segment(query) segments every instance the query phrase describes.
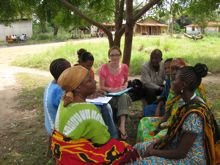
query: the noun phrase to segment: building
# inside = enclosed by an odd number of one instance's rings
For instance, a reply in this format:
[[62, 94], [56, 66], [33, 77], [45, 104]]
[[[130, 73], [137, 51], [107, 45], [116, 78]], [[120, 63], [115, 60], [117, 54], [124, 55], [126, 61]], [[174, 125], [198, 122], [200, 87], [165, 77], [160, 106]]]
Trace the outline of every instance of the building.
[[[208, 23], [204, 30], [205, 33], [216, 33], [220, 32], [220, 22], [208, 22]], [[197, 34], [202, 32], [202, 29], [199, 25], [195, 24], [190, 24], [186, 26], [185, 25], [186, 31], [186, 33], [189, 34]]]
[[32, 20], [27, 19], [23, 19], [21, 20], [17, 20], [12, 22], [11, 24], [7, 25], [6, 25], [2, 23], [0, 23], [0, 40], [4, 40], [7, 38], [5, 37], [11, 35], [15, 35], [19, 36], [23, 34], [26, 34], [28, 38], [32, 37], [33, 32], [32, 29]]
[[168, 25], [161, 23], [160, 22], [156, 20], [151, 18], [147, 18], [147, 19], [140, 21], [135, 24], [135, 30], [134, 28], [135, 33], [138, 33], [144, 35], [159, 35], [166, 32], [168, 27]]

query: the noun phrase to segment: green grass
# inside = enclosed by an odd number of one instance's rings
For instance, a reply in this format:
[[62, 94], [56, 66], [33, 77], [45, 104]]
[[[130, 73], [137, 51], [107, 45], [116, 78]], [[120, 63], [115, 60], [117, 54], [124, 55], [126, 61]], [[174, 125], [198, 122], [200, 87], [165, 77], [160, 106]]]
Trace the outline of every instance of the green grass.
[[[135, 75], [139, 74], [141, 65], [149, 59], [149, 54], [153, 49], [158, 48], [162, 50], [164, 59], [172, 57], [180, 57], [184, 58], [189, 65], [193, 65], [199, 62], [202, 63], [206, 63], [209, 68], [210, 72], [220, 72], [220, 51], [219, 47], [220, 43], [220, 37], [207, 36], [202, 39], [196, 41], [181, 37], [176, 38], [172, 38], [168, 36], [135, 36], [133, 42], [132, 53], [130, 65], [130, 74]], [[94, 69], [96, 72], [100, 66], [100, 65], [108, 61], [107, 53], [108, 49], [108, 43], [106, 38], [105, 40], [95, 41], [87, 41], [78, 43], [70, 42], [63, 46], [56, 49], [50, 50], [44, 53], [35, 55], [29, 55], [22, 58], [16, 58], [11, 64], [19, 66], [37, 68], [47, 70], [50, 63], [53, 59], [61, 57], [65, 58], [69, 60], [73, 63], [76, 63], [77, 61], [76, 51], [81, 48], [85, 48], [93, 54], [95, 58]]]

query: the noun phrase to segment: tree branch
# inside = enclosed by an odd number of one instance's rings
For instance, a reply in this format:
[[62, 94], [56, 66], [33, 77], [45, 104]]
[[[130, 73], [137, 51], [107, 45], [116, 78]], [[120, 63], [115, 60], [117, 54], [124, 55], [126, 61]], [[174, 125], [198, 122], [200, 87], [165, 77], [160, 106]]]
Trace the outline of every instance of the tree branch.
[[91, 24], [96, 26], [102, 29], [103, 29], [103, 31], [108, 35], [106, 36], [110, 36], [112, 35], [110, 31], [104, 26], [102, 24], [95, 21], [84, 14], [79, 10], [78, 9], [78, 8], [73, 5], [66, 0], [60, 0], [61, 3], [76, 14], [77, 15], [84, 19]]
[[152, 9], [150, 8], [162, 1], [164, 0], [150, 0], [149, 3], [148, 3], [141, 9], [140, 10], [136, 15], [134, 15], [133, 19], [135, 23], [138, 19], [140, 19], [140, 17], [150, 9]]

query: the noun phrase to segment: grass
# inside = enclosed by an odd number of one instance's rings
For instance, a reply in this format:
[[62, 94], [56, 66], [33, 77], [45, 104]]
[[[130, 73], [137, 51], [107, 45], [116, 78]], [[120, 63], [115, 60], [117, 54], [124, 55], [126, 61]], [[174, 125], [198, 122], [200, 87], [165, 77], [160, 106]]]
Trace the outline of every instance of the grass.
[[[176, 38], [172, 38], [168, 36], [135, 36], [133, 42], [132, 53], [130, 65], [130, 75], [138, 75], [140, 72], [140, 68], [143, 63], [149, 59], [149, 54], [153, 49], [158, 48], [162, 50], [164, 59], [169, 58], [181, 57], [185, 59], [188, 64], [193, 65], [199, 62], [202, 63], [206, 63], [209, 68], [210, 72], [220, 72], [220, 52], [219, 48], [220, 42], [220, 37], [208, 36], [201, 40], [196, 41], [181, 37]], [[69, 42], [65, 45], [56, 49], [50, 50], [47, 52], [35, 55], [28, 55], [21, 58], [15, 59], [11, 64], [24, 67], [30, 67], [48, 70], [48, 65], [53, 59], [61, 57], [65, 58], [69, 60], [73, 63], [76, 63], [77, 61], [76, 51], [81, 48], [85, 48], [93, 54], [95, 58], [94, 69], [96, 72], [100, 66], [100, 65], [108, 61], [107, 53], [108, 49], [108, 44], [107, 39], [102, 39], [97, 41], [91, 40], [93, 41], [77, 42]]]

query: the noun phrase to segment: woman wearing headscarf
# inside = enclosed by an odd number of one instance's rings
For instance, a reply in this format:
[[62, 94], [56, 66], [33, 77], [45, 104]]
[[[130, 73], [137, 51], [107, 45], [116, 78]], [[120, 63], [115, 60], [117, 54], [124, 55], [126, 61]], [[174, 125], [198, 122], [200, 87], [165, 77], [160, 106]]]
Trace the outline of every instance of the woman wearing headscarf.
[[[97, 105], [96, 105], [99, 109], [102, 115], [103, 119], [105, 123], [108, 127], [108, 131], [109, 131], [111, 137], [114, 138], [118, 138], [118, 133], [117, 128], [114, 122], [113, 118], [113, 114], [111, 106], [108, 102], [107, 104]], [[78, 57], [78, 64], [75, 64], [75, 66], [80, 65], [88, 69], [90, 74], [91, 75], [93, 79], [95, 79], [95, 75], [93, 70], [92, 67], [94, 62], [94, 58], [92, 54], [84, 49], [82, 48], [77, 51]], [[96, 98], [105, 94], [105, 92], [99, 89], [97, 89], [93, 94], [88, 97], [89, 98], [91, 99]]]
[[205, 64], [197, 64], [193, 67], [189, 66], [184, 67], [178, 70], [173, 83], [173, 90], [175, 94], [180, 96], [184, 100], [184, 104], [178, 108], [176, 116], [172, 120], [172, 124], [169, 126], [167, 134], [163, 137], [153, 142], [145, 142], [134, 145], [138, 150], [144, 159], [138, 161], [132, 163], [134, 164], [192, 164], [215, 164], [219, 158], [216, 154], [216, 151], [219, 150], [215, 145], [220, 143], [216, 141], [219, 140], [219, 134], [216, 123], [211, 111], [201, 97], [196, 96], [195, 91], [201, 83], [203, 77], [207, 76], [208, 69]]
[[124, 142], [118, 141], [115, 139], [111, 139], [106, 126], [99, 111], [96, 106], [90, 103], [85, 102], [86, 97], [93, 93], [96, 89], [96, 85], [95, 81], [87, 69], [81, 66], [73, 66], [73, 67], [66, 69], [60, 76], [58, 80], [58, 84], [66, 91], [60, 103], [57, 114], [55, 122], [55, 129], [52, 135], [52, 144], [51, 148], [53, 153], [56, 159], [58, 164], [66, 165], [75, 164], [79, 165], [92, 164], [118, 164], [122, 162], [130, 152], [135, 153], [131, 155], [137, 156], [137, 154], [130, 145]]

